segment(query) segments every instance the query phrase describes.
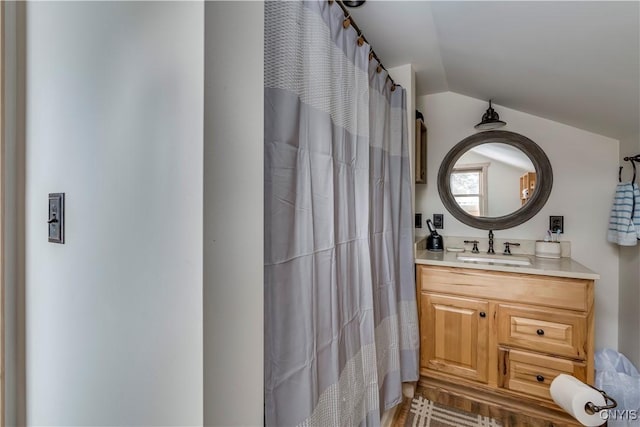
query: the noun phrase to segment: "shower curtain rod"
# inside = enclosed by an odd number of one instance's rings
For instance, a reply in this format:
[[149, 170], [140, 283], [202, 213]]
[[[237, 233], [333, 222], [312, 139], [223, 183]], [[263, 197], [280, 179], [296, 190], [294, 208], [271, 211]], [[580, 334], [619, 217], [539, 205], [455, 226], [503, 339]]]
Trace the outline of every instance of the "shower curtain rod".
[[[357, 34], [362, 41], [367, 43], [370, 47], [369, 60], [374, 58], [378, 61], [379, 65], [378, 72], [384, 69], [387, 73], [387, 78], [391, 81], [392, 85], [391, 91], [395, 90], [396, 85], [394, 81], [389, 74], [388, 70], [384, 66], [381, 61], [364, 35], [351, 16], [347, 8], [341, 0], [335, 0], [335, 1], [340, 7], [344, 13], [345, 19], [343, 22], [343, 26], [346, 30], [350, 24], [356, 30]], [[358, 43], [360, 46], [363, 44], [359, 39]], [[330, 4], [334, 2], [334, 0], [328, 0]]]
[[640, 154], [637, 155], [629, 157], [624, 157], [624, 160], [627, 161], [637, 162], [640, 163]]

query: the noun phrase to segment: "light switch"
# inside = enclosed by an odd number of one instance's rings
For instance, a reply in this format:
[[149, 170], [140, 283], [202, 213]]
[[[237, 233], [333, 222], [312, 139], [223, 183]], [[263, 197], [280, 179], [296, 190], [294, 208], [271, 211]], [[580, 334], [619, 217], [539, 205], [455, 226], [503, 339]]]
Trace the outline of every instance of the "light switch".
[[64, 197], [65, 193], [49, 193], [49, 204], [48, 235], [48, 241], [54, 243], [59, 243], [64, 244]]

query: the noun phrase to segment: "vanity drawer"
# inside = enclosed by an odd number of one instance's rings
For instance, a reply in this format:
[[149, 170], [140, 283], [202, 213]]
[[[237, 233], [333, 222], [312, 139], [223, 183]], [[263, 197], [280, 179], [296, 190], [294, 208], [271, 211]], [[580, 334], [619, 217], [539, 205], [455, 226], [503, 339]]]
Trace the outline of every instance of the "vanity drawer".
[[419, 289], [426, 291], [489, 299], [517, 303], [525, 302], [529, 304], [568, 310], [585, 311], [590, 310], [593, 304], [592, 289], [593, 281], [589, 280], [525, 274], [516, 274], [503, 272], [464, 268], [426, 265], [418, 265], [417, 278]]
[[550, 357], [518, 350], [499, 348], [499, 362], [500, 368], [499, 387], [552, 401], [549, 390], [552, 380], [561, 373], [571, 375], [586, 383], [586, 367], [585, 363]]
[[586, 360], [587, 334], [587, 316], [559, 310], [530, 308], [526, 307], [501, 304], [498, 307], [498, 339], [500, 344], [554, 354], [582, 360]]

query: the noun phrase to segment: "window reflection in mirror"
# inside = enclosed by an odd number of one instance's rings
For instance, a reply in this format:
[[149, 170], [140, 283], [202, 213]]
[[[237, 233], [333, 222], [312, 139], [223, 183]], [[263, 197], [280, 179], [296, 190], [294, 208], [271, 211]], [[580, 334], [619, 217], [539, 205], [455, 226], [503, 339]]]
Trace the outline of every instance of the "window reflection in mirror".
[[[463, 154], [454, 165], [450, 178], [451, 193], [459, 206], [469, 214], [478, 217], [497, 217], [513, 213], [523, 206], [532, 195], [535, 190], [535, 178], [529, 178], [535, 175], [535, 167], [527, 155], [517, 148], [503, 143], [485, 143], [474, 147]], [[523, 188], [523, 177], [527, 177], [527, 183]]]
[[488, 164], [464, 164], [460, 163], [455, 166], [451, 174], [451, 192], [459, 206], [472, 216], [487, 216], [487, 199], [486, 195], [487, 181], [487, 168]]

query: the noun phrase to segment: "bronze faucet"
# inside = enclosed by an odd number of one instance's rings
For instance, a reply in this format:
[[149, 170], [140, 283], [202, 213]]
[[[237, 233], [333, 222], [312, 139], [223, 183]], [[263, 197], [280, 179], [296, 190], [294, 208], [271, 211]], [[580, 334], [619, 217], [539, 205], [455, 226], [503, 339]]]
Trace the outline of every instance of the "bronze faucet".
[[495, 252], [493, 246], [494, 242], [493, 237], [494, 239], [494, 234], [492, 230], [489, 230], [489, 240], [488, 238], [489, 247], [487, 253], [488, 254], [495, 254]]

